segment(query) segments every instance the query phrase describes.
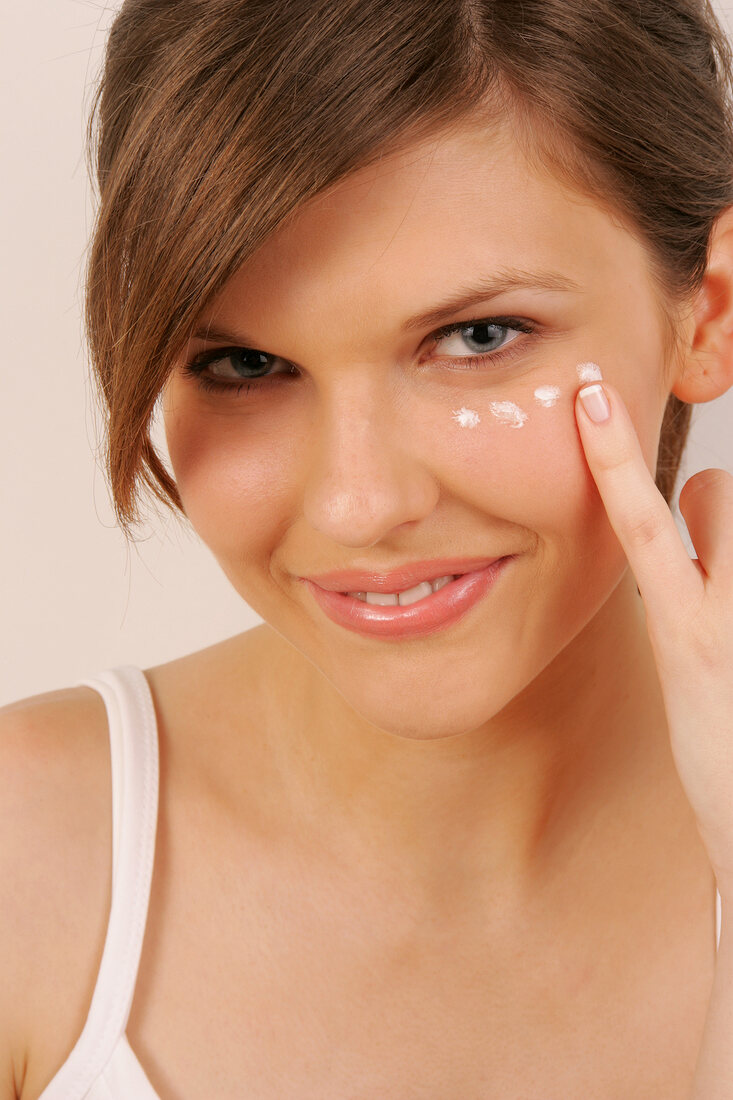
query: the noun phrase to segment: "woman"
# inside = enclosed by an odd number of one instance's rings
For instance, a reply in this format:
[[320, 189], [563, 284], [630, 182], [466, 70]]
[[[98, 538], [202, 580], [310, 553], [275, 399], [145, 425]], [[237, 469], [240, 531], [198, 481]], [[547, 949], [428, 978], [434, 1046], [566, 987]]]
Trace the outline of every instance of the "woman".
[[[693, 404], [716, 399], [733, 384], [733, 156], [730, 46], [703, 0], [399, 0], [321, 0], [315, 3], [126, 0], [112, 29], [92, 128], [101, 198], [86, 282], [89, 347], [108, 415], [108, 470], [121, 526], [131, 534], [145, 487], [189, 522], [263, 625], [163, 666], [106, 670], [66, 690], [15, 702], [2, 713], [2, 1060], [4, 1097], [98, 1099], [605, 1097], [709, 1098], [729, 1073], [733, 951], [724, 931], [733, 896], [732, 478], [722, 470], [695, 476], [680, 498], [698, 559], [690, 561], [668, 511]], [[164, 416], [170, 470], [149, 443], [154, 412]]]

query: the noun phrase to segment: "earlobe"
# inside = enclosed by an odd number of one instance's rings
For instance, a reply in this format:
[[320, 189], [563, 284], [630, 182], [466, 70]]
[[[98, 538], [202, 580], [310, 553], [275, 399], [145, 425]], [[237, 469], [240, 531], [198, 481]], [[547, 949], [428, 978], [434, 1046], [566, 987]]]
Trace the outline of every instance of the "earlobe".
[[711, 401], [727, 392], [733, 385], [733, 207], [729, 207], [718, 218], [712, 233], [708, 265], [702, 286], [694, 302], [690, 341], [680, 362], [671, 392], [681, 400], [693, 404]]

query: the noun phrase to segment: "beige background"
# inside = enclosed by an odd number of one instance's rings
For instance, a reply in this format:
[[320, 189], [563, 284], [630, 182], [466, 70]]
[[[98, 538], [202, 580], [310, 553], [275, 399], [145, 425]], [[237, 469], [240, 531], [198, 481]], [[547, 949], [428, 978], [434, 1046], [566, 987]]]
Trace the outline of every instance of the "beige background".
[[[0, 373], [0, 609], [0, 704], [70, 684], [105, 667], [129, 663], [147, 667], [210, 644], [262, 621], [237, 596], [208, 550], [169, 518], [152, 519], [138, 544], [130, 549], [116, 527], [97, 453], [98, 425], [83, 347], [81, 316], [81, 273], [91, 216], [90, 193], [82, 151], [84, 122], [107, 28], [117, 5], [88, 0], [5, 0], [0, 18], [2, 264], [2, 369]], [[683, 478], [709, 465], [733, 470], [733, 394], [697, 409]], [[718, 5], [733, 34], [732, 6]]]

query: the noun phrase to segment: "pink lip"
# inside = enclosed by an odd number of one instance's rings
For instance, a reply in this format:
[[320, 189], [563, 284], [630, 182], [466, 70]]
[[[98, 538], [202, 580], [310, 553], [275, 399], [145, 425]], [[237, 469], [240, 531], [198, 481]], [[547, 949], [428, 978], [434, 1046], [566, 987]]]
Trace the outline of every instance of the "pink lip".
[[425, 560], [410, 563], [390, 572], [380, 573], [373, 570], [357, 570], [335, 571], [299, 579], [311, 581], [322, 589], [344, 593], [356, 591], [386, 592], [392, 593], [406, 590], [426, 580], [433, 580], [446, 575], [460, 575], [478, 571], [489, 566], [501, 558], [495, 557], [462, 559], [452, 558]]
[[[430, 596], [405, 607], [371, 605], [338, 591], [326, 590], [306, 577], [302, 579], [325, 614], [334, 622], [348, 629], [367, 636], [389, 638], [410, 637], [431, 634], [458, 621], [487, 594], [514, 555], [495, 560], [483, 568], [460, 576]], [[377, 589], [354, 589], [350, 591], [376, 591]]]

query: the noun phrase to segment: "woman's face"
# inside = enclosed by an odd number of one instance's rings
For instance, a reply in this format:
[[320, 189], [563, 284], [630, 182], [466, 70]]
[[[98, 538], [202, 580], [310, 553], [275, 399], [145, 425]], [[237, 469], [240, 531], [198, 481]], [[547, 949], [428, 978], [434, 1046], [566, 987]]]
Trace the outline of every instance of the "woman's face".
[[[585, 462], [574, 418], [579, 365], [593, 362], [620, 391], [634, 420], [650, 470], [654, 469], [667, 388], [662, 326], [643, 246], [599, 207], [529, 169], [509, 131], [466, 126], [358, 172], [302, 209], [227, 286], [197, 326], [236, 333], [232, 339], [192, 339], [186, 357], [236, 344], [267, 354], [218, 359], [205, 373], [224, 382], [268, 373], [240, 391], [207, 392], [178, 365], [165, 388], [163, 409], [171, 463], [187, 516], [243, 600], [325, 676], [353, 709], [375, 726], [406, 737], [432, 737], [478, 728], [524, 691], [554, 661], [558, 674], [593, 634], [592, 622], [617, 588], [627, 566]], [[337, 569], [361, 568], [387, 572], [406, 563], [442, 557], [489, 558], [514, 554], [494, 588], [459, 621], [430, 635], [397, 639], [363, 636], [329, 620], [299, 578]], [[462, 293], [519, 271], [533, 284], [550, 276], [568, 289], [527, 286], [476, 294], [473, 305], [451, 310], [438, 323], [407, 323]], [[460, 321], [463, 330], [439, 337], [438, 327]], [[507, 317], [533, 328], [523, 333]]]

